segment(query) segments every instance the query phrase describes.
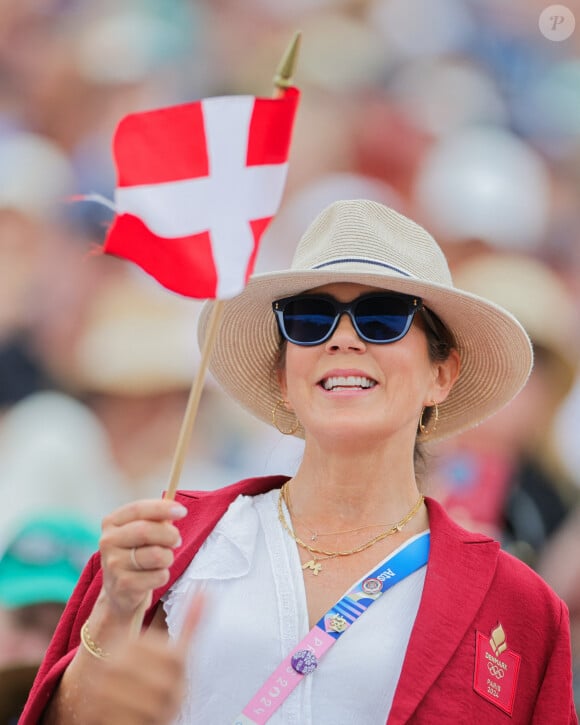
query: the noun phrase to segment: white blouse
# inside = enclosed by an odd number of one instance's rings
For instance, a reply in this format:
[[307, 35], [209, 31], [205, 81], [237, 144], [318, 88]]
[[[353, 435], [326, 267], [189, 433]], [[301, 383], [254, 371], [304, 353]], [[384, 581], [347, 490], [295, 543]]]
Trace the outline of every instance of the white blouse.
[[[176, 723], [196, 725], [231, 725], [272, 672], [309, 631], [307, 605], [301, 564], [296, 544], [280, 525], [277, 513], [278, 490], [254, 497], [240, 496], [233, 502], [183, 574], [163, 598], [170, 636], [176, 637], [192, 594], [199, 590], [205, 591], [206, 609], [190, 650], [188, 692]], [[423, 589], [426, 570], [424, 566], [388, 590], [344, 633], [324, 656], [315, 672], [306, 676], [269, 720], [269, 725], [361, 725], [384, 725], [388, 716]]]

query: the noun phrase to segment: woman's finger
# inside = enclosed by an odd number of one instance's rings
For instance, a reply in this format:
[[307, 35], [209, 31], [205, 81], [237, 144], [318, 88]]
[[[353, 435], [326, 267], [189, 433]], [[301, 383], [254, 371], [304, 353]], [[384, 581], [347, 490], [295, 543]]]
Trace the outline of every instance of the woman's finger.
[[136, 571], [152, 571], [162, 569], [167, 569], [173, 564], [174, 558], [174, 553], [172, 548], [157, 546], [141, 546], [139, 547], [133, 547], [127, 551], [127, 568]]
[[167, 521], [134, 520], [120, 526], [112, 525], [107, 525], [103, 530], [100, 541], [100, 547], [101, 551], [115, 548], [128, 549], [145, 546], [158, 546], [174, 548], [181, 543], [179, 532], [173, 522]]
[[113, 610], [124, 617], [136, 611], [151, 591], [163, 586], [169, 581], [171, 566], [174, 560], [174, 549], [181, 544], [181, 538], [174, 522], [188, 512], [184, 507], [171, 500], [152, 499], [135, 501], [120, 508], [104, 519], [99, 547], [103, 576], [104, 591]]
[[103, 526], [107, 525], [122, 526], [132, 521], [145, 520], [151, 521], [178, 520], [187, 514], [187, 509], [183, 506], [175, 501], [163, 499], [142, 499], [126, 504], [107, 516], [103, 521]]

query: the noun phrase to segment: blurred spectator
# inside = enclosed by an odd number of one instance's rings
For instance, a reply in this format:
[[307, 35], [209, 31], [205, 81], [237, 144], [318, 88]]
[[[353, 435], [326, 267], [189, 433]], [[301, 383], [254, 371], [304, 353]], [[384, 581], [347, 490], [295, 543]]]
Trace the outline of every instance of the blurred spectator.
[[52, 383], [36, 357], [27, 348], [27, 342], [17, 336], [4, 343], [0, 343], [0, 411], [8, 408], [28, 395], [46, 388], [50, 387]]
[[436, 236], [448, 241], [479, 240], [502, 249], [532, 252], [543, 242], [547, 228], [549, 209], [549, 178], [544, 161], [526, 142], [504, 128], [496, 126], [475, 126], [461, 129], [439, 140], [425, 155], [416, 183], [415, 196], [418, 213]]
[[122, 487], [119, 473], [112, 460], [110, 447], [106, 434], [98, 420], [86, 406], [72, 397], [53, 391], [45, 391], [26, 397], [6, 412], [0, 426], [0, 551], [13, 526], [30, 515], [41, 515], [55, 510], [66, 513], [72, 517], [78, 516], [97, 525], [105, 514], [128, 498]]
[[0, 136], [0, 411], [17, 402], [29, 394], [53, 386], [52, 382], [31, 340], [31, 332], [47, 255], [47, 247], [51, 246], [51, 231], [62, 208], [62, 199], [73, 189], [73, 177], [70, 162], [64, 153], [53, 143], [38, 134], [18, 132]]
[[554, 450], [552, 435], [555, 413], [569, 392], [574, 379], [576, 359], [574, 349], [576, 322], [572, 299], [556, 274], [543, 264], [528, 257], [489, 252], [461, 265], [455, 273], [455, 284], [476, 294], [486, 294], [488, 298], [509, 310], [520, 320], [530, 335], [534, 346], [535, 362], [530, 380], [515, 400], [495, 416], [493, 423], [483, 423], [473, 433], [467, 432], [435, 452], [432, 480], [438, 497], [444, 501], [449, 511], [469, 527], [483, 529], [502, 540], [504, 546], [532, 565], [548, 540], [558, 528], [575, 502], [577, 491], [566, 475]]
[[576, 381], [573, 389], [557, 415], [555, 423], [556, 441], [556, 450], [561, 457], [568, 473], [580, 491], [580, 448], [578, 444], [578, 432], [580, 428], [580, 375]]
[[70, 515], [54, 514], [26, 519], [12, 536], [0, 559], [0, 725], [15, 723], [28, 694], [34, 676], [66, 603], [86, 562], [98, 546], [98, 529]]

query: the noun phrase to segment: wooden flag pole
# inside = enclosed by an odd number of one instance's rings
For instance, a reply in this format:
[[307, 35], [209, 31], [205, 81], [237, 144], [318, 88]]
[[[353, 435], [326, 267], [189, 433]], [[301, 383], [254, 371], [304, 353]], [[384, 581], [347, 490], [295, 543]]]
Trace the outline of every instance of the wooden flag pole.
[[[200, 401], [206, 374], [218, 329], [223, 315], [224, 300], [216, 300], [209, 319], [206, 337], [204, 341], [199, 368], [192, 384], [173, 458], [168, 486], [165, 497], [170, 500], [174, 499], [183, 468], [187, 451]], [[273, 97], [278, 97], [291, 85], [300, 44], [301, 32], [296, 32], [281, 60], [273, 80], [274, 86]], [[136, 612], [131, 623], [129, 636], [133, 639], [137, 637], [141, 630], [143, 619], [149, 603], [147, 598]]]
[[216, 300], [210, 315], [206, 337], [204, 343], [199, 367], [191, 388], [172, 463], [169, 482], [165, 498], [172, 500], [175, 495], [182, 471], [198, 408], [211, 353], [223, 314], [224, 300]]

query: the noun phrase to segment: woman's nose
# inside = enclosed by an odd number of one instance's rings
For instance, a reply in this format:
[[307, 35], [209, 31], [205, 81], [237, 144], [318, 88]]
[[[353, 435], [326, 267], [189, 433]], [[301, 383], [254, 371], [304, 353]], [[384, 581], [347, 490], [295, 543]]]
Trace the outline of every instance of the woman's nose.
[[327, 350], [331, 351], [345, 349], [365, 351], [366, 344], [358, 335], [348, 314], [343, 313], [340, 318], [337, 326], [330, 338], [326, 343]]

